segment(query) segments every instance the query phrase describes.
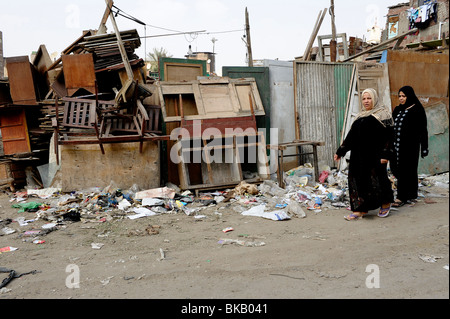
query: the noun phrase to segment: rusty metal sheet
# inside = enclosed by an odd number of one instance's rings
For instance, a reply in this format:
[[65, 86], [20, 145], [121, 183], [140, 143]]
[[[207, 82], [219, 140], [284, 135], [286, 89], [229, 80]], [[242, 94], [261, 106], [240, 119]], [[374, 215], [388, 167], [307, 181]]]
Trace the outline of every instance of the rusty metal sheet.
[[[387, 54], [387, 62], [389, 70], [389, 83], [393, 106], [398, 105], [398, 97], [397, 99], [398, 90], [405, 85], [409, 85], [413, 87], [417, 96], [425, 98], [435, 98], [439, 99], [448, 97], [449, 61], [449, 57], [448, 53], [430, 53], [408, 52], [389, 50]], [[435, 100], [430, 103], [436, 102]]]
[[425, 109], [427, 116], [428, 137], [429, 147], [429, 155], [423, 159], [421, 157], [419, 161], [418, 174], [427, 174], [432, 175], [447, 172], [449, 171], [449, 119], [446, 106], [443, 102], [440, 102], [426, 108]]

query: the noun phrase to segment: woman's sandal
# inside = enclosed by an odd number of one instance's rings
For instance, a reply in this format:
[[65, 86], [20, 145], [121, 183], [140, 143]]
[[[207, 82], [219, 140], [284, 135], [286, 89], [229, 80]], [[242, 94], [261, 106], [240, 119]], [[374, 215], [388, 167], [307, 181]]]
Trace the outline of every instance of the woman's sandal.
[[400, 200], [396, 199], [391, 205], [391, 207], [401, 207], [405, 205], [405, 202], [404, 202]]
[[361, 213], [361, 215], [357, 215], [353, 213], [350, 214], [346, 216], [344, 216], [344, 220], [345, 219], [348, 221], [354, 220], [358, 220], [358, 219], [363, 217], [363, 216], [368, 213]]
[[386, 208], [383, 208], [381, 207], [378, 213], [378, 217], [379, 217], [383, 218], [388, 216], [389, 215], [391, 206], [390, 206]]

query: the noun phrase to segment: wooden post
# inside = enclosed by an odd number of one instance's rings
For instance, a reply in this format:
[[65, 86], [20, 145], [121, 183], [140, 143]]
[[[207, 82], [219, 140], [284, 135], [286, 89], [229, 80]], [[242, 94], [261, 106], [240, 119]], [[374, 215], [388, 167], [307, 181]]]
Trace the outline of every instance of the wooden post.
[[325, 15], [327, 8], [324, 8], [324, 10], [319, 12], [313, 31], [311, 35], [308, 43], [302, 58], [304, 61], [308, 61], [310, 57], [311, 53], [311, 49], [315, 39], [317, 35]]
[[105, 11], [99, 26], [98, 30], [96, 34], [105, 34], [106, 32], [106, 27], [105, 25], [108, 18], [111, 12], [111, 9], [113, 5], [113, 1], [112, 0], [108, 0], [107, 5], [107, 7]]
[[330, 13], [331, 17], [332, 37], [331, 41], [330, 42], [330, 58], [331, 62], [336, 62], [337, 51], [336, 34], [335, 22], [334, 7], [334, 0], [331, 0]]
[[249, 67], [253, 67], [253, 62], [252, 51], [250, 35], [250, 30], [249, 17], [247, 8], [246, 6], [245, 12], [246, 30], [246, 40], [248, 56], [248, 65]]
[[[116, 35], [118, 43], [119, 50], [121, 54], [122, 60], [123, 60], [125, 69], [129, 80], [133, 80], [133, 74], [128, 58], [123, 42], [121, 38], [120, 32], [117, 26], [116, 21], [114, 15], [114, 14], [110, 9], [110, 18], [114, 28]], [[109, 6], [111, 0], [105, 0], [105, 1], [108, 7]]]

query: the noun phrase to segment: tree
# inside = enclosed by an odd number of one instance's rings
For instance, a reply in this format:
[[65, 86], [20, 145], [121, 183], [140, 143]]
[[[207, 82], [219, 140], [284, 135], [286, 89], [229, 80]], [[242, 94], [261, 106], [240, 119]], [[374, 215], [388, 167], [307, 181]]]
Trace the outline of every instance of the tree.
[[158, 70], [158, 62], [160, 58], [167, 57], [171, 58], [172, 56], [173, 55], [169, 55], [167, 51], [163, 48], [162, 47], [159, 49], [155, 48], [154, 47], [152, 52], [147, 53], [147, 60], [150, 62], [151, 66], [150, 71], [153, 72], [157, 72]]

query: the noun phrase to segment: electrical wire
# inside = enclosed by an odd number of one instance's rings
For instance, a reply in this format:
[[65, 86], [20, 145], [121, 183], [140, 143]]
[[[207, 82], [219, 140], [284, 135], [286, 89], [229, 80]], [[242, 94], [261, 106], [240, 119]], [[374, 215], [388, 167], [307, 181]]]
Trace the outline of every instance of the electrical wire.
[[241, 32], [246, 30], [244, 29], [238, 29], [236, 30], [221, 31], [213, 32], [205, 32], [200, 34], [221, 34], [226, 33]]
[[[167, 34], [151, 36], [145, 36], [145, 38], [152, 37], [167, 36], [184, 34], [187, 42], [191, 42], [197, 38], [199, 34], [204, 34], [208, 35], [213, 34], [222, 34], [227, 33], [240, 32], [245, 31], [245, 29], [229, 30], [226, 31], [208, 32], [201, 31], [201, 32], [196, 31], [192, 32], [193, 31], [188, 32], [160, 27], [148, 24], [140, 20], [125, 12], [116, 6], [114, 4], [113, 6], [117, 11], [115, 14], [123, 17], [133, 21], [144, 26], [145, 27], [146, 26], [167, 31], [174, 32], [176, 33], [172, 34]], [[190, 35], [192, 39], [193, 40], [188, 40], [185, 35]]]
[[114, 5], [113, 6], [117, 11], [116, 15], [117, 14], [123, 17], [133, 21], [139, 24], [146, 26], [163, 30], [172, 32], [176, 32], [180, 33], [184, 31], [175, 30], [161, 27], [160, 27], [148, 24], [136, 18], [125, 12], [119, 8]]

